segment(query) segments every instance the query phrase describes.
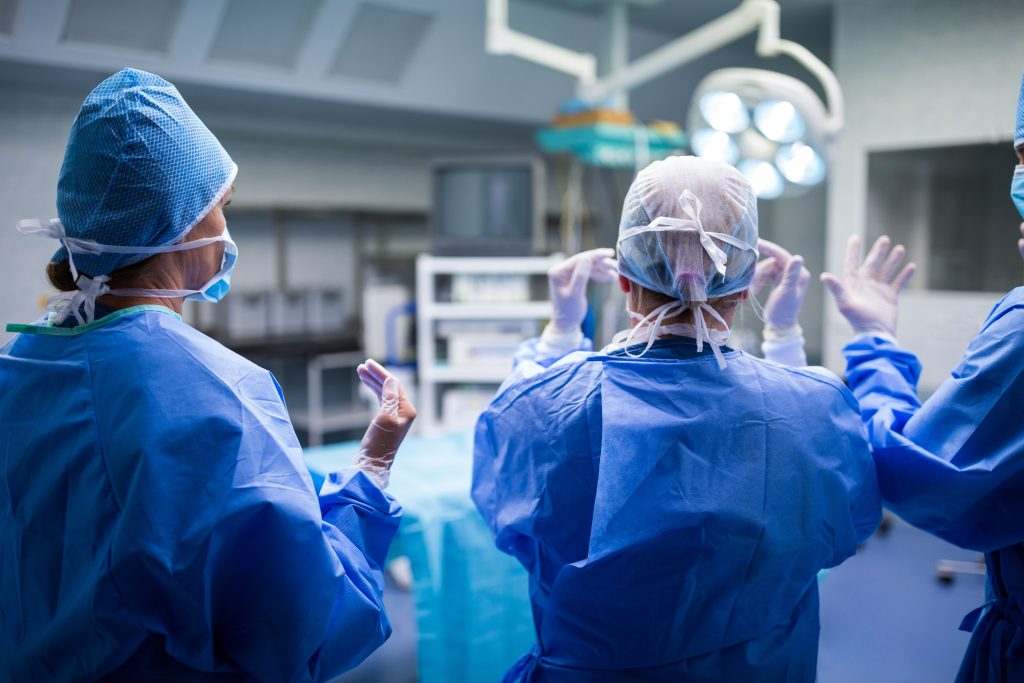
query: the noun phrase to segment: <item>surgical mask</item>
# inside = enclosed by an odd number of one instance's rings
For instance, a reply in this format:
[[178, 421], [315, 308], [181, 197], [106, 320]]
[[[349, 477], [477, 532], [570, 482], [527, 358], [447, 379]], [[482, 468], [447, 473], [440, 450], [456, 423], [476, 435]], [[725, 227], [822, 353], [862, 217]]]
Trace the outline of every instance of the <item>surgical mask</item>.
[[[222, 300], [229, 290], [231, 274], [237, 259], [237, 246], [231, 238], [227, 226], [221, 236], [205, 238], [171, 245], [146, 247], [136, 246], [106, 245], [90, 240], [68, 236], [59, 220], [52, 219], [45, 223], [38, 220], [19, 221], [18, 230], [24, 234], [35, 234], [59, 240], [67, 251], [70, 271], [79, 290], [75, 292], [65, 292], [50, 298], [47, 302], [52, 324], [59, 324], [71, 313], [81, 325], [93, 321], [96, 298], [107, 294], [125, 297], [183, 298], [193, 300], [215, 302]], [[201, 248], [219, 242], [225, 242], [221, 266], [217, 273], [198, 289], [168, 290], [164, 289], [128, 288], [111, 289], [109, 285], [110, 275], [101, 275], [93, 278], [78, 272], [74, 262], [73, 253], [97, 254], [108, 253], [153, 255]], [[84, 318], [80, 312], [83, 307], [85, 312]]]
[[1011, 184], [1011, 197], [1019, 212], [1022, 218], [1024, 218], [1024, 164], [1015, 166], [1015, 170]]

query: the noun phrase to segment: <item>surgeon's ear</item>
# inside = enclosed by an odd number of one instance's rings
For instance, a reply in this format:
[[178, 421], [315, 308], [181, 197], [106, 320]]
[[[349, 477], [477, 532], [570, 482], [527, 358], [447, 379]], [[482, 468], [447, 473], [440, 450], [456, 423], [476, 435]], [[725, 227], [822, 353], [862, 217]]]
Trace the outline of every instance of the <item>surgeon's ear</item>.
[[628, 279], [621, 275], [619, 275], [618, 278], [620, 286], [621, 291], [628, 294], [631, 290], [631, 283]]
[[750, 290], [748, 290], [750, 289], [744, 290], [739, 293], [739, 298], [741, 301], [745, 301], [749, 299], [750, 297]]

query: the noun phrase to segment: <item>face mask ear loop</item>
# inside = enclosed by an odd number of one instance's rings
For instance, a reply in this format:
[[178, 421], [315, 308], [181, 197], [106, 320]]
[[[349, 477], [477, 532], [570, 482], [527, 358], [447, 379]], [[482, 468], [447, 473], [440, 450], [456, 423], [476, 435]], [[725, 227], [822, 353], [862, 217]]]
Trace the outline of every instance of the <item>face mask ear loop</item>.
[[749, 298], [752, 308], [757, 318], [763, 323], [765, 322], [765, 315], [763, 307], [755, 295], [751, 294]]
[[[657, 339], [657, 334], [664, 319], [670, 312], [680, 312], [685, 309], [679, 310], [680, 302], [670, 302], [651, 311], [647, 316], [642, 317], [630, 310], [629, 314], [632, 319], [640, 321], [628, 333], [622, 343], [625, 354], [631, 358], [638, 359], [645, 355]], [[633, 341], [639, 334], [647, 334], [647, 343], [644, 349], [638, 354], [631, 353], [629, 349]], [[653, 317], [657, 317], [654, 323], [650, 322]]]
[[728, 329], [728, 327], [721, 315], [712, 307], [706, 303], [701, 303], [699, 308], [695, 313], [695, 319], [699, 318], [703, 327], [702, 333], [706, 336], [708, 343], [711, 347], [720, 370], [724, 370], [727, 366], [719, 344], [712, 336], [709, 328], [704, 317], [705, 311], [709, 313], [712, 317], [721, 323]]
[[719, 345], [713, 341], [709, 340], [709, 344], [711, 347], [713, 352], [716, 359], [719, 370], [723, 370], [728, 366], [725, 360]]
[[[93, 321], [95, 316], [95, 304], [98, 297], [109, 293], [109, 276], [103, 275], [92, 278], [78, 271], [74, 263], [73, 250], [62, 224], [56, 219], [50, 221], [50, 225], [59, 233], [59, 240], [67, 252], [70, 272], [78, 290], [66, 304], [80, 326]], [[58, 322], [66, 318], [67, 310], [62, 315], [58, 314]], [[84, 308], [85, 316], [83, 317], [80, 312], [80, 308]]]
[[[636, 359], [642, 358], [650, 348], [656, 339], [656, 333], [667, 311], [667, 307], [663, 306], [653, 311], [643, 318], [633, 329], [631, 333], [627, 338], [624, 350], [627, 356]], [[647, 335], [647, 342], [643, 350], [638, 354], [631, 353], [629, 349], [630, 343], [634, 336], [641, 332], [642, 327]], [[651, 325], [650, 319], [657, 314], [657, 320]]]
[[696, 337], [696, 345], [698, 353], [703, 352], [703, 343], [705, 338], [709, 338], [706, 322], [704, 318], [701, 306], [699, 304], [691, 308], [693, 314], [694, 322], [697, 334]]
[[[82, 277], [75, 266], [73, 254], [66, 232], [61, 222], [56, 219], [51, 219], [48, 223], [48, 232], [51, 236], [56, 237], [66, 252], [71, 275], [77, 291], [70, 293], [70, 297], [59, 295], [48, 300], [47, 305], [54, 300], [57, 313], [55, 320], [58, 324], [64, 321], [69, 313], [73, 314], [78, 324], [83, 326], [87, 320], [91, 321], [94, 311], [94, 298], [91, 303], [86, 297], [79, 282]], [[79, 310], [84, 302], [86, 306], [86, 315], [84, 319]]]
[[[71, 301], [72, 310], [79, 324], [85, 324], [93, 321], [95, 314], [95, 305], [97, 297], [102, 296], [110, 292], [109, 283], [109, 276], [103, 275], [92, 278], [81, 274], [77, 283], [80, 290]], [[84, 322], [78, 312], [78, 308], [83, 305], [86, 313]]]

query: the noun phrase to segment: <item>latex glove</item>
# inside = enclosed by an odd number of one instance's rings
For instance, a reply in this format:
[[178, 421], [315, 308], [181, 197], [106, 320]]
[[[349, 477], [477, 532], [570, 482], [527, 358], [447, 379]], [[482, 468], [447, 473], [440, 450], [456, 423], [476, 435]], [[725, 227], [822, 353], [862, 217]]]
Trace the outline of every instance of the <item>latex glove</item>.
[[553, 315], [551, 323], [552, 333], [563, 334], [577, 331], [585, 318], [587, 309], [586, 288], [589, 281], [608, 282], [614, 280], [618, 273], [617, 263], [614, 259], [615, 251], [609, 248], [601, 248], [582, 252], [567, 259], [549, 270], [548, 276], [553, 308]]
[[[1021, 254], [1022, 258], [1024, 258], [1024, 236], [1023, 238], [1018, 240], [1018, 247]], [[1024, 223], [1021, 223], [1020, 228], [1023, 237], [1024, 235]]]
[[785, 249], [770, 241], [758, 239], [758, 251], [769, 256], [757, 264], [752, 292], [754, 293], [763, 286], [774, 284], [774, 288], [764, 307], [766, 327], [778, 333], [795, 329], [798, 324], [800, 312], [811, 274], [804, 266], [803, 256], [792, 255]]
[[415, 408], [406, 396], [401, 384], [382, 366], [372, 359], [358, 366], [357, 373], [361, 381], [376, 394], [379, 402], [379, 410], [363, 437], [354, 465], [365, 473], [382, 489], [388, 485], [390, 468], [398, 449], [412, 425], [416, 415]]
[[890, 239], [886, 236], [879, 237], [862, 262], [860, 237], [855, 235], [850, 238], [847, 249], [844, 277], [842, 281], [831, 273], [822, 273], [821, 280], [834, 297], [839, 310], [857, 333], [879, 332], [895, 337], [898, 296], [916, 271], [916, 264], [910, 263], [900, 268], [905, 256], [905, 250], [902, 244], [890, 249]]

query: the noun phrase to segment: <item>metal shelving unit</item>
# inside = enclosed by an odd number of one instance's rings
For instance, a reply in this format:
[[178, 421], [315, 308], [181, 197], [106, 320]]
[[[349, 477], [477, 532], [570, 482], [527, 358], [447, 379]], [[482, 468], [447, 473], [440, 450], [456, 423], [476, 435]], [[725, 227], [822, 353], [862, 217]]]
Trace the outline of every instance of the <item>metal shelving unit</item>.
[[440, 275], [474, 274], [545, 275], [551, 267], [561, 261], [561, 255], [546, 257], [437, 257], [422, 253], [417, 260], [416, 276], [417, 318], [417, 348], [419, 387], [418, 419], [425, 434], [436, 432], [440, 424], [438, 401], [440, 386], [446, 384], [500, 384], [511, 372], [511, 357], [506, 364], [453, 366], [438, 363], [435, 324], [440, 321], [502, 321], [543, 320], [550, 317], [551, 310], [549, 301], [535, 301], [520, 303], [498, 303], [490, 304], [437, 302], [436, 278]]
[[330, 410], [324, 405], [323, 386], [323, 374], [325, 370], [350, 368], [354, 370], [364, 359], [362, 352], [345, 352], [319, 355], [309, 359], [307, 363], [307, 410], [289, 411], [294, 426], [307, 432], [309, 446], [322, 446], [324, 433], [366, 427], [374, 417], [374, 411], [356, 402], [352, 406]]

